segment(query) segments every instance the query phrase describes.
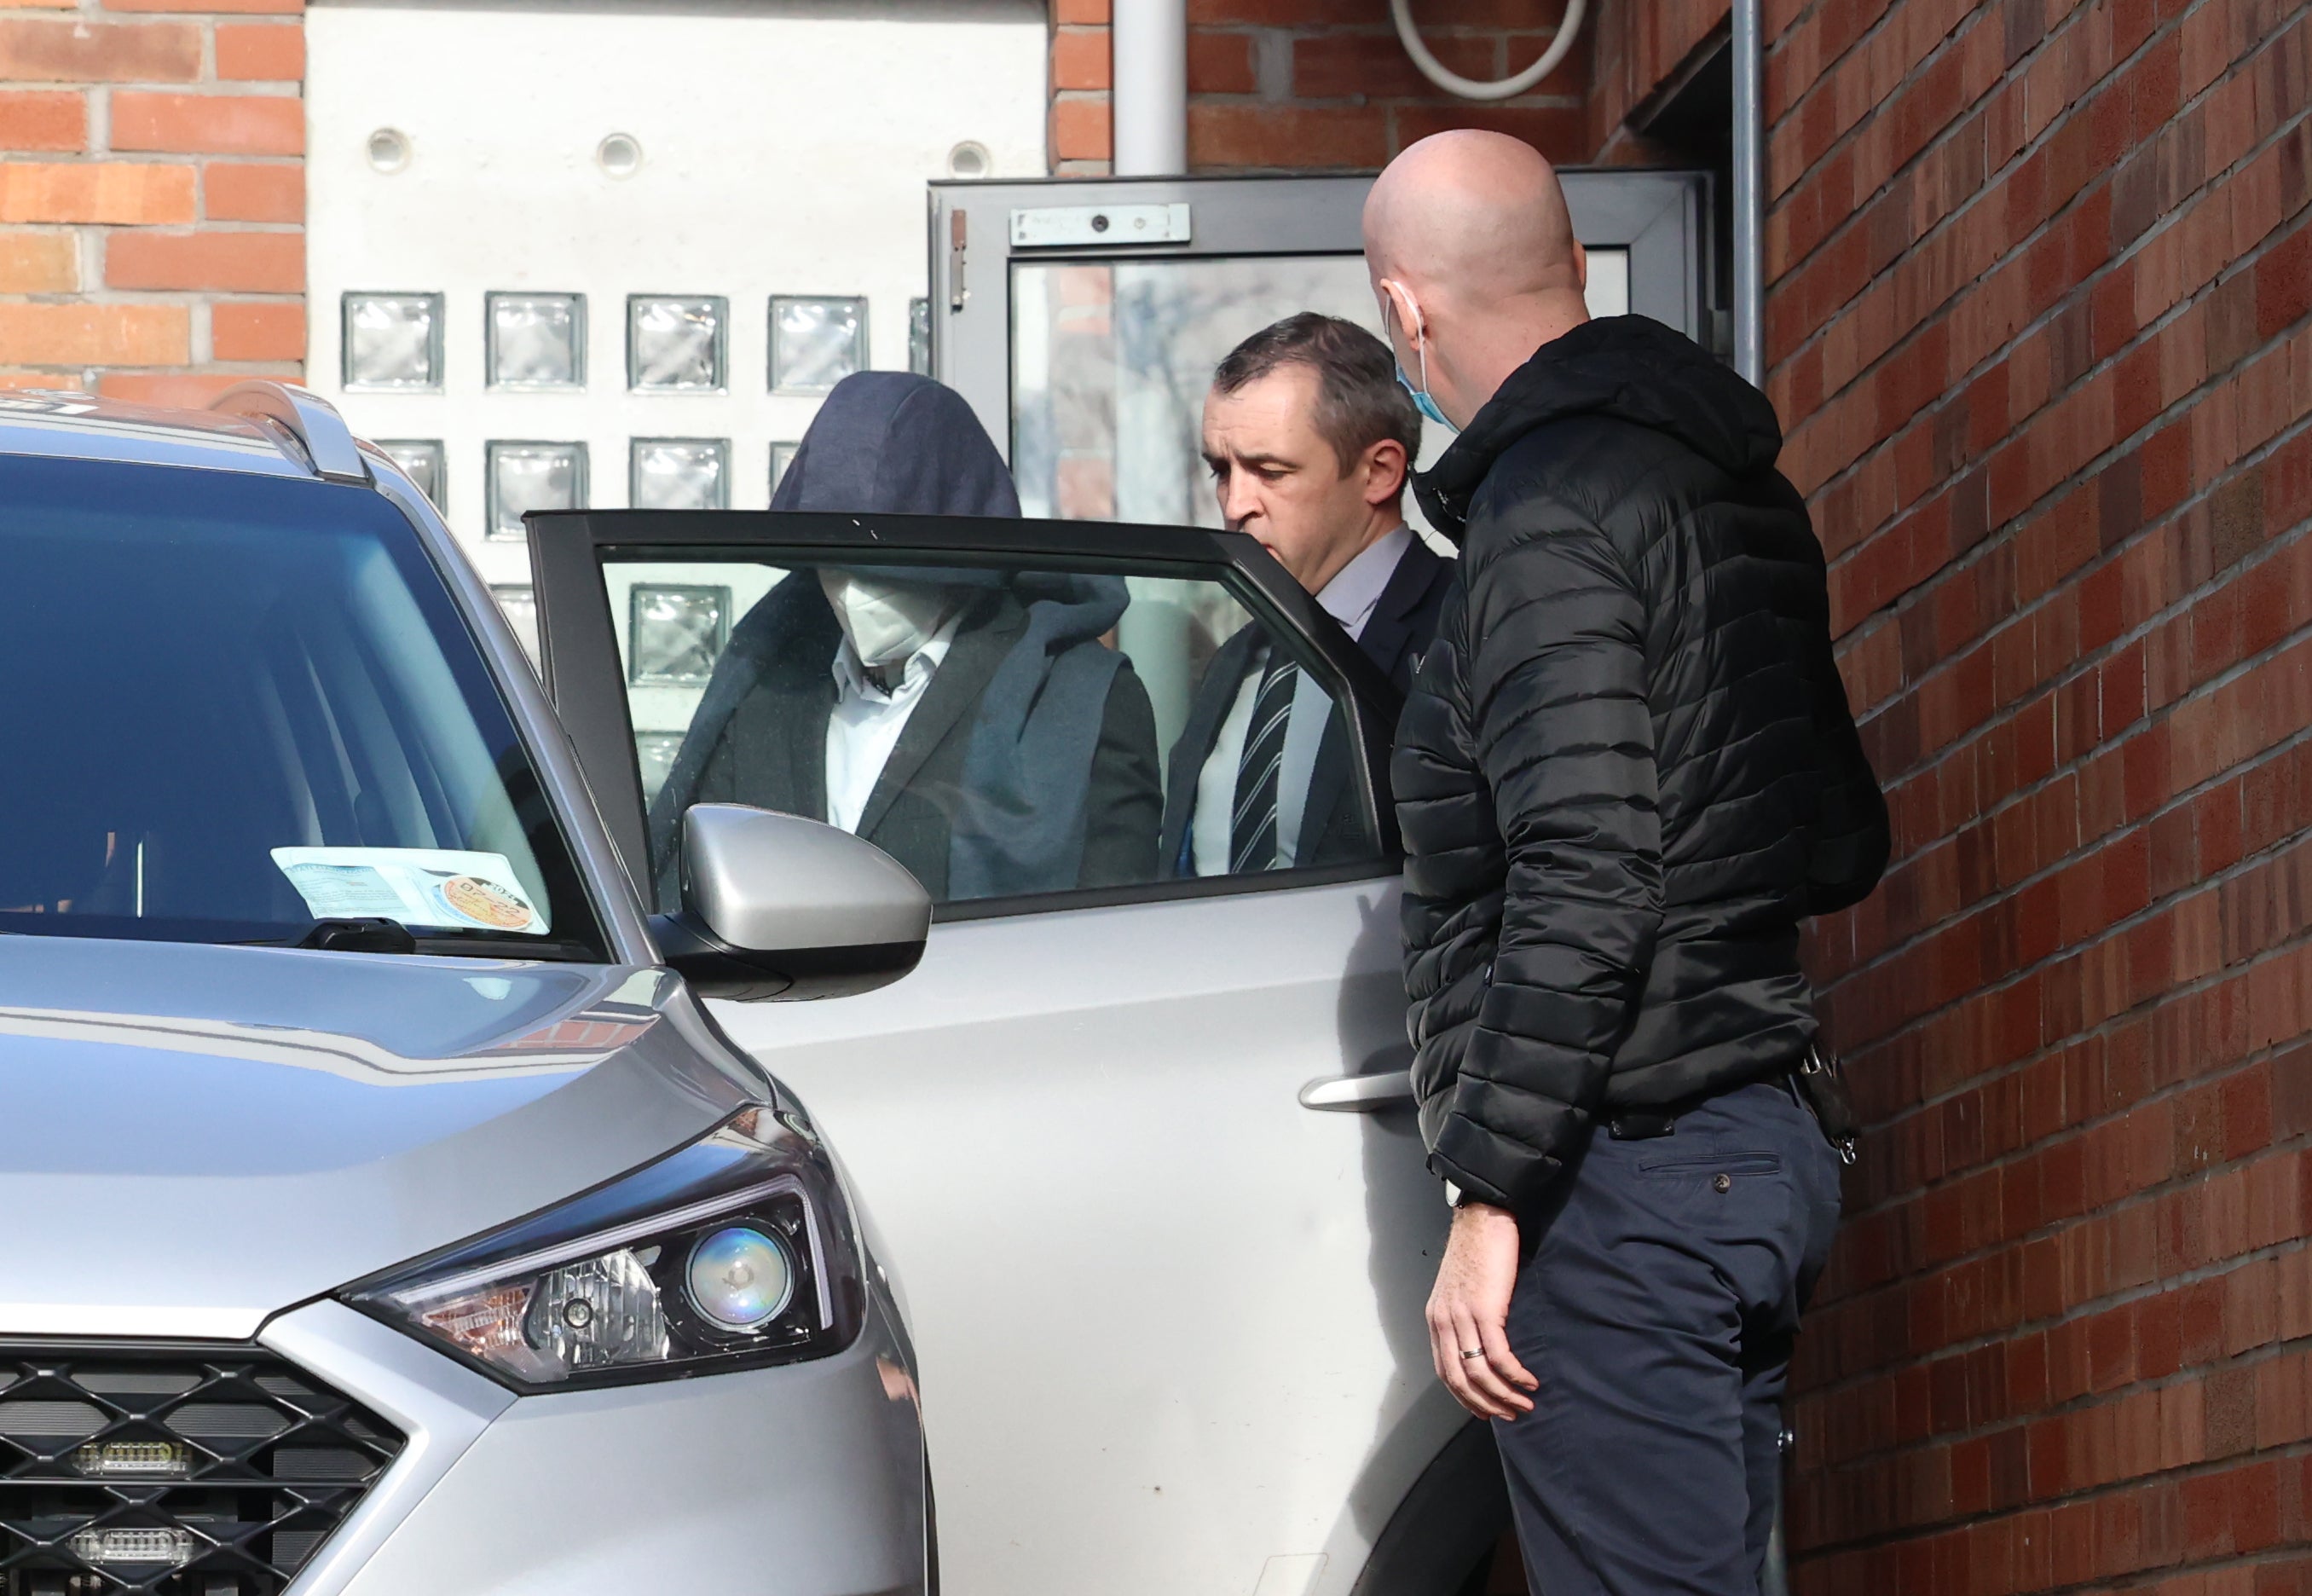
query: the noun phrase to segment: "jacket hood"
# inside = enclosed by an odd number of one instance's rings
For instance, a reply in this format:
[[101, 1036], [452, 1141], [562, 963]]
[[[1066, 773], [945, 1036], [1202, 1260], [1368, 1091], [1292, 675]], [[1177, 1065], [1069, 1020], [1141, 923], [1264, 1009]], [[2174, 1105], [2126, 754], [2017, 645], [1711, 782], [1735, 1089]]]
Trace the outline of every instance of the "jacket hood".
[[1457, 541], [1475, 495], [1500, 456], [1537, 427], [1559, 420], [1589, 416], [1609, 417], [1670, 434], [1730, 474], [1745, 476], [1771, 468], [1779, 453], [1782, 434], [1766, 396], [1689, 338], [1651, 318], [1632, 315], [1592, 320], [1544, 346], [1509, 378], [1432, 468], [1415, 478], [1416, 496], [1433, 524]]
[[0, 1334], [250, 1336], [270, 1312], [565, 1200], [688, 1143], [769, 1084], [714, 1039], [680, 980], [658, 969], [55, 937], [0, 937], [0, 1120], [9, 1130], [0, 1170], [0, 1214], [37, 1217], [0, 1231]]
[[773, 510], [858, 513], [897, 513], [1015, 517], [1020, 513], [1017, 492], [1005, 463], [968, 404], [957, 392], [928, 378], [906, 373], [864, 372], [843, 379], [823, 401], [773, 496]]

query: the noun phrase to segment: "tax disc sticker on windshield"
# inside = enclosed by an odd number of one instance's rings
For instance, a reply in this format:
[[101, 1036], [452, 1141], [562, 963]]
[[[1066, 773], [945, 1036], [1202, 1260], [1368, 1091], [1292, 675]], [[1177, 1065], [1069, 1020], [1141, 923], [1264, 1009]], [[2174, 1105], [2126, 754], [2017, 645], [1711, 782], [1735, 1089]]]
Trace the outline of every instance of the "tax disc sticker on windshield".
[[510, 934], [543, 934], [548, 929], [546, 915], [531, 903], [506, 857], [494, 853], [435, 849], [352, 847], [284, 847], [272, 850], [272, 856], [316, 918], [384, 917], [411, 928], [475, 929]]

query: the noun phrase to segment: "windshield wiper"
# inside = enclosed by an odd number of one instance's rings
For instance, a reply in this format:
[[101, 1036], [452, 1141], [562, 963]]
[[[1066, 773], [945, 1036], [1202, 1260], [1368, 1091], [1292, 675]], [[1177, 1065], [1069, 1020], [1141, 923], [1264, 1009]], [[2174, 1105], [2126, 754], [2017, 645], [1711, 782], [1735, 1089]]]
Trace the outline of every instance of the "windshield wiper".
[[425, 934], [415, 939], [417, 951], [469, 957], [603, 962], [602, 954], [574, 943], [476, 931], [453, 931]]
[[320, 919], [293, 944], [298, 948], [390, 953], [415, 953], [419, 944], [408, 928], [388, 917], [335, 917]]
[[333, 917], [319, 920], [300, 937], [244, 944], [396, 954], [427, 954], [565, 961], [600, 961], [600, 955], [581, 944], [479, 931], [445, 930], [418, 935], [398, 921], [381, 917]]

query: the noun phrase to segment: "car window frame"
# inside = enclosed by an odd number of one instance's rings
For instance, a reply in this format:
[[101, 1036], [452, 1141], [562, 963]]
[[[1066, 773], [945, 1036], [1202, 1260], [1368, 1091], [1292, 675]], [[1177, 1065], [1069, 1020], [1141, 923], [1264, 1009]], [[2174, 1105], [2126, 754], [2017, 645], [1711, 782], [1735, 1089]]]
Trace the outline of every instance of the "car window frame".
[[640, 764], [604, 569], [615, 550], [706, 561], [716, 551], [753, 561], [773, 549], [825, 556], [871, 550], [879, 561], [1019, 565], [1095, 561], [1117, 574], [1222, 582], [1256, 620], [1283, 634], [1351, 717], [1351, 777], [1376, 846], [1373, 858], [1344, 864], [944, 902], [934, 908], [941, 923], [1300, 888], [1397, 875], [1403, 858], [1386, 771], [1402, 695], [1338, 624], [1250, 535], [1217, 530], [1102, 522], [757, 511], [533, 511], [526, 519], [539, 626], [539, 676], [571, 741], [600, 816], [643, 904], [652, 904]]

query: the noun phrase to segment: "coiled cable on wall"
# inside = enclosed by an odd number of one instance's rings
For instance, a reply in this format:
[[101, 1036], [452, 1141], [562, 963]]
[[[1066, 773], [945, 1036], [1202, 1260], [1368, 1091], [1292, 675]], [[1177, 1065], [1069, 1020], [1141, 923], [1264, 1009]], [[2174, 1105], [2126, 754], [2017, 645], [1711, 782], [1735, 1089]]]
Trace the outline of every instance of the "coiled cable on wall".
[[1465, 78], [1444, 66], [1423, 41], [1410, 12], [1410, 0], [1391, 0], [1391, 13], [1400, 40], [1414, 65], [1431, 83], [1449, 92], [1466, 99], [1486, 101], [1509, 99], [1529, 91], [1563, 61], [1576, 39], [1584, 14], [1586, 0], [1569, 0], [1556, 34], [1540, 58], [1530, 66], [1510, 77], [1489, 83]]

